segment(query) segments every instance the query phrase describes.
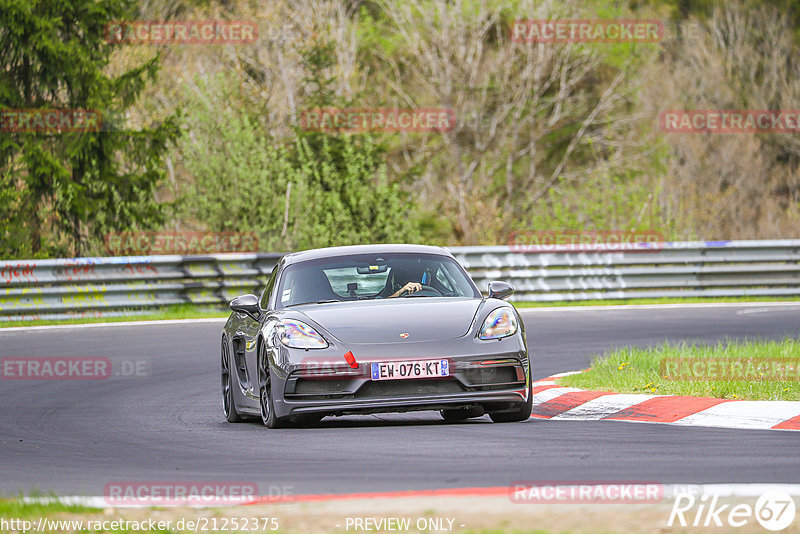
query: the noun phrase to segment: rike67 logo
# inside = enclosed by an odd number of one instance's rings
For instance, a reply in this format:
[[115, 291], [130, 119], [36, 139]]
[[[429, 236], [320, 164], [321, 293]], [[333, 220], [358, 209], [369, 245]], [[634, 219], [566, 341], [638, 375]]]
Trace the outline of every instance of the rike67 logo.
[[720, 504], [718, 495], [703, 494], [698, 497], [690, 493], [683, 493], [676, 496], [667, 524], [670, 527], [677, 523], [681, 526], [706, 527], [741, 527], [752, 523], [753, 519], [764, 528], [770, 531], [780, 531], [788, 527], [793, 523], [796, 513], [796, 506], [793, 498], [784, 491], [775, 489], [765, 492], [757, 500], [754, 506], [746, 504]]

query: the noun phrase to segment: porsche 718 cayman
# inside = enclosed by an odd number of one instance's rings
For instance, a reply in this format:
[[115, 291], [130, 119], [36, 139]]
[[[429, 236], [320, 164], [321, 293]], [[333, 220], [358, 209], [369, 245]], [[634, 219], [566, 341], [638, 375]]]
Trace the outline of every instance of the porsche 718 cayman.
[[504, 282], [491, 282], [484, 298], [465, 270], [445, 248], [416, 245], [365, 245], [320, 249], [288, 254], [279, 259], [260, 297], [246, 294], [231, 301], [232, 312], [221, 335], [221, 376], [224, 412], [228, 421], [236, 422], [247, 416], [259, 417], [270, 428], [317, 421], [326, 416], [428, 410], [438, 410], [446, 421], [457, 421], [488, 414], [495, 423], [528, 420], [532, 408], [531, 373], [523, 323], [515, 308], [504, 301], [514, 290]]

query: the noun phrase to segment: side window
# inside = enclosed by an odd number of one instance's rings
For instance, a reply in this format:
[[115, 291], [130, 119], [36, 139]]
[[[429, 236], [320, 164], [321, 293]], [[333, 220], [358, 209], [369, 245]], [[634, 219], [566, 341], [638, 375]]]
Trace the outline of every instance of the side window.
[[271, 273], [261, 299], [260, 306], [263, 310], [269, 309], [269, 300], [275, 284], [278, 269], [278, 265], [276, 264]]

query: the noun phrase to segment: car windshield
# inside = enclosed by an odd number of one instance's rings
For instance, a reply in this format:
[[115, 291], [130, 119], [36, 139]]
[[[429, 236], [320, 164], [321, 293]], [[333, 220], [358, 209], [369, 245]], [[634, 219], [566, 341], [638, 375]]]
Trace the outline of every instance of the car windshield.
[[283, 273], [277, 291], [277, 306], [281, 308], [300, 304], [342, 301], [382, 299], [389, 298], [410, 282], [419, 284], [417, 291], [403, 295], [411, 297], [461, 297], [480, 298], [481, 294], [461, 266], [449, 256], [431, 254], [387, 253], [355, 255], [310, 260], [288, 266]]

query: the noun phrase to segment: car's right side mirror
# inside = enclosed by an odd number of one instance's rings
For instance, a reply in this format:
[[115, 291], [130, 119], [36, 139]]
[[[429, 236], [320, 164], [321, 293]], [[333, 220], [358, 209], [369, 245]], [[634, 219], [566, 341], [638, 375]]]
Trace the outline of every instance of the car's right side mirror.
[[488, 284], [488, 293], [489, 298], [505, 299], [514, 293], [514, 288], [509, 284], [505, 282], [499, 281], [493, 281]]

